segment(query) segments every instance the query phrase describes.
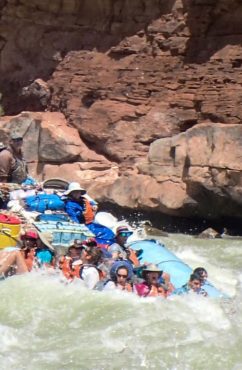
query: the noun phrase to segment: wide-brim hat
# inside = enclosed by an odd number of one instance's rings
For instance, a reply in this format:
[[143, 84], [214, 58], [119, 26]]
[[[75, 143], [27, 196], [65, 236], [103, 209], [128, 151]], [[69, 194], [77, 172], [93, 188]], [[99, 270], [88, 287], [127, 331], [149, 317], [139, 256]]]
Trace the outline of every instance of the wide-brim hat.
[[12, 131], [10, 134], [10, 139], [13, 140], [17, 141], [18, 140], [23, 140], [23, 136], [20, 132], [16, 131]]
[[50, 250], [54, 251], [54, 248], [51, 243], [53, 242], [53, 235], [49, 232], [39, 232], [39, 237], [43, 244], [49, 248]]
[[148, 264], [144, 269], [142, 272], [142, 276], [146, 276], [144, 275], [148, 272], [156, 272], [160, 274], [161, 275], [163, 271], [155, 264]]
[[117, 236], [121, 234], [127, 234], [125, 235], [130, 236], [134, 233], [130, 230], [129, 230], [127, 226], [119, 226], [116, 230], [116, 236]]
[[64, 192], [64, 196], [65, 194], [66, 196], [71, 194], [71, 193], [75, 191], [79, 191], [84, 195], [86, 194], [86, 190], [80, 186], [80, 184], [76, 182], [73, 182], [69, 184], [68, 188], [69, 189]]

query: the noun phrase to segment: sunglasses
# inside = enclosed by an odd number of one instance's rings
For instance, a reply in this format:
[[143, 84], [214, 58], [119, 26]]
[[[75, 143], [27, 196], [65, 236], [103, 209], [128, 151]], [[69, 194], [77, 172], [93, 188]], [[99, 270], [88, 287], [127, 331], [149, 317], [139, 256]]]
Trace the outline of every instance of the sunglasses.
[[120, 277], [127, 278], [129, 276], [125, 274], [126, 275], [120, 274], [118, 272], [117, 276]]
[[118, 236], [125, 237], [131, 236], [130, 235], [130, 234], [126, 232], [122, 232], [118, 234]]

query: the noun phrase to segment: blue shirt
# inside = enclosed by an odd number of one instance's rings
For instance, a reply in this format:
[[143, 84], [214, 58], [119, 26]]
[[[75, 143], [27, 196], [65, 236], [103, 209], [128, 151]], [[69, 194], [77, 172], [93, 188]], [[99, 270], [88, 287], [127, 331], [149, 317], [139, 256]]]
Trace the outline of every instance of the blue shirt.
[[190, 289], [188, 285], [189, 284], [186, 284], [181, 287], [176, 289], [172, 292], [172, 295], [181, 295], [186, 294], [188, 293]]
[[[188, 283], [179, 288], [175, 289], [172, 293], [172, 295], [180, 295], [187, 294], [193, 290], [189, 287]], [[207, 296], [207, 294], [205, 290], [201, 288], [200, 288], [193, 292], [195, 292], [195, 293], [200, 295]]]
[[52, 261], [53, 256], [51, 252], [48, 250], [44, 250], [44, 249], [42, 250], [38, 250], [36, 253], [36, 257], [38, 261], [41, 265], [45, 263], [50, 264]]

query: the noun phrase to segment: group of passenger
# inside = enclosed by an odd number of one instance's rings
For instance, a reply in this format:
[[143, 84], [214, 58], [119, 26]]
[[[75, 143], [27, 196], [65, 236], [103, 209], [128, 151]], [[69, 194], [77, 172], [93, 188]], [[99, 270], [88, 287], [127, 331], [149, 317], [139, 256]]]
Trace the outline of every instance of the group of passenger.
[[207, 295], [202, 286], [207, 278], [207, 273], [205, 269], [199, 267], [193, 271], [188, 282], [180, 288], [176, 289], [170, 281], [170, 275], [161, 270], [159, 266], [151, 263], [140, 265], [135, 251], [126, 246], [126, 241], [132, 232], [125, 226], [117, 227], [115, 242], [109, 246], [98, 245], [94, 237], [85, 241], [77, 240], [69, 247], [65, 255], [58, 256], [52, 246], [52, 234], [45, 232], [39, 233], [35, 230], [27, 230], [21, 237], [21, 248], [5, 248], [0, 254], [0, 273], [5, 277], [15, 274], [20, 274], [32, 271], [42, 267], [54, 269], [61, 272], [67, 283], [80, 278], [88, 289], [109, 290], [120, 290], [134, 293], [142, 297], [155, 297], [159, 296], [165, 298], [171, 295], [176, 294], [180, 295], [192, 291], [198, 294]]
[[[115, 241], [110, 245], [99, 245], [95, 239], [90, 239], [86, 241], [76, 240], [68, 249], [66, 254], [62, 256], [57, 255], [52, 245], [52, 237], [50, 233], [27, 230], [21, 237], [20, 248], [5, 248], [0, 253], [0, 274], [3, 278], [15, 274], [20, 274], [44, 267], [53, 268], [60, 271], [65, 279], [70, 282], [76, 279], [81, 279], [88, 289], [111, 290], [116, 289], [134, 293], [141, 297], [158, 296], [165, 298], [172, 294], [184, 294], [190, 291], [200, 294], [206, 295], [202, 287], [207, 277], [206, 269], [198, 268], [193, 271], [188, 282], [176, 290], [170, 280], [170, 275], [161, 269], [158, 265], [147, 263], [140, 265], [139, 256], [142, 250], [136, 251], [127, 246], [127, 239], [132, 233], [127, 226], [121, 226], [116, 229]], [[23, 137], [18, 133], [12, 132], [8, 146], [0, 145], [0, 181], [21, 183], [27, 176], [27, 168], [22, 153]], [[87, 195], [86, 190], [81, 187], [78, 182], [69, 183], [69, 188], [63, 193], [62, 198], [65, 203], [65, 211], [73, 222], [89, 225], [93, 222], [97, 208], [97, 203]]]

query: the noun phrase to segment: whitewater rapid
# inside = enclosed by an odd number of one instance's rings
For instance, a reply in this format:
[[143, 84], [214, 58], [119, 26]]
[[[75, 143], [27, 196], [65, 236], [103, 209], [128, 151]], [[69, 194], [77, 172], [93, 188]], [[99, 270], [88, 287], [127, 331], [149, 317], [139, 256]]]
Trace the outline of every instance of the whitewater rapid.
[[0, 370], [29, 370], [126, 369], [217, 370], [242, 370], [242, 364], [242, 291], [241, 287], [242, 281], [242, 240], [201, 240], [182, 235], [172, 235], [168, 238], [159, 239], [167, 246], [192, 267], [203, 266], [208, 270], [210, 281], [232, 298], [222, 300], [196, 296], [175, 297], [165, 300], [153, 298], [139, 298], [129, 293], [88, 291], [80, 282], [66, 285], [58, 275], [46, 275], [46, 273], [33, 273], [23, 276], [16, 276], [0, 282], [1, 303], [0, 308]]

